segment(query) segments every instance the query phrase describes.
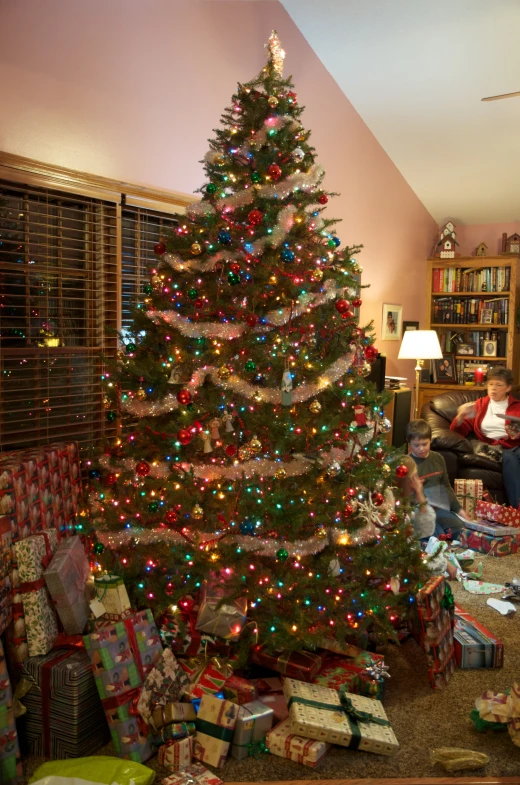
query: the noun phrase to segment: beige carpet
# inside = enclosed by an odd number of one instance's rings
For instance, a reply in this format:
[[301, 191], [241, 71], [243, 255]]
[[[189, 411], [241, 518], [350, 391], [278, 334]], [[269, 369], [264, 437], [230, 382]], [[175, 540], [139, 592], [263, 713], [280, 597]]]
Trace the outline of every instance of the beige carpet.
[[[384, 705], [400, 744], [399, 752], [391, 758], [333, 747], [317, 770], [273, 756], [237, 761], [230, 759], [218, 774], [224, 781], [272, 781], [276, 780], [443, 776], [443, 769], [430, 764], [430, 752], [434, 747], [456, 746], [485, 752], [491, 760], [479, 773], [489, 776], [520, 776], [520, 748], [513, 745], [508, 734], [480, 734], [474, 730], [469, 717], [474, 701], [485, 689], [504, 690], [520, 677], [520, 602], [518, 613], [510, 618], [504, 617], [486, 605], [486, 597], [469, 594], [459, 584], [451, 582], [457, 602], [503, 640], [505, 650], [504, 667], [498, 670], [457, 670], [447, 688], [440, 693], [430, 689], [423, 652], [411, 638], [400, 647], [390, 646], [384, 656], [392, 677], [387, 683]], [[502, 558], [478, 557], [484, 564], [484, 580], [500, 583], [520, 576], [520, 554]], [[24, 764], [27, 777], [43, 761], [30, 757]], [[168, 773], [153, 759], [146, 764], [158, 772], [157, 782]], [[99, 754], [113, 754], [109, 744]]]

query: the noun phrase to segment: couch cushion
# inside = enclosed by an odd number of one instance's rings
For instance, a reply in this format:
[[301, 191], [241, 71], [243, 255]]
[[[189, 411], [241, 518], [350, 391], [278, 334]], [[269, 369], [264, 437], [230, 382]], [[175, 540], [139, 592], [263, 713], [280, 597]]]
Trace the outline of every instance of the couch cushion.
[[452, 392], [448, 392], [441, 395], [437, 396], [430, 401], [430, 407], [432, 411], [446, 419], [449, 425], [455, 417], [459, 406], [465, 403], [476, 400], [486, 395], [485, 391], [478, 391], [471, 388], [461, 390], [457, 389]]

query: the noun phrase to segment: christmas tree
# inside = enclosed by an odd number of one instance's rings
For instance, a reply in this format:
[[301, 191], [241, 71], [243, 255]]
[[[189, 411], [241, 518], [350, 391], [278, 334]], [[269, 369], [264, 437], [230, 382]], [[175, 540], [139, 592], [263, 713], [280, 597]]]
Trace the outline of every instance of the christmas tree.
[[203, 197], [178, 218], [176, 230], [155, 248], [157, 260], [117, 365], [106, 378], [108, 419], [133, 420], [92, 471], [91, 505], [98, 538], [94, 548], [99, 568], [122, 574], [137, 606], [149, 605], [156, 614], [167, 609], [190, 611], [204, 584], [219, 586], [226, 599], [247, 605], [247, 622], [240, 638], [246, 647], [253, 639], [274, 649], [314, 647], [323, 636], [344, 640], [368, 629], [385, 637], [392, 633], [392, 622], [405, 612], [423, 568], [419, 548], [411, 543], [406, 501], [395, 490], [396, 476], [406, 474], [406, 467], [389, 464], [384, 435], [390, 426], [382, 411], [385, 400], [366, 379], [377, 353], [370, 327], [358, 327], [361, 270], [355, 258], [361, 247], [343, 247], [335, 229], [337, 222], [323, 214], [330, 195], [321, 186], [324, 175], [300, 120], [302, 112], [290, 81], [282, 76], [284, 53], [274, 32], [268, 42], [268, 62], [255, 80], [239, 86], [203, 161], [208, 180], [200, 190]]

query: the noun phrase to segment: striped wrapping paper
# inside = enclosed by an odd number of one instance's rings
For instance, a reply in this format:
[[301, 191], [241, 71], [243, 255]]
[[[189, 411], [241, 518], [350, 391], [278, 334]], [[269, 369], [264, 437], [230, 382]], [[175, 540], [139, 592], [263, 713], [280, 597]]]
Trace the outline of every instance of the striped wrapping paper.
[[179, 771], [191, 765], [193, 752], [193, 736], [189, 736], [183, 739], [171, 741], [163, 745], [159, 748], [158, 757], [159, 763], [172, 771]]
[[291, 728], [291, 720], [288, 718], [280, 723], [267, 734], [266, 743], [270, 753], [302, 764], [314, 768], [316, 768], [326, 754], [331, 745], [326, 742], [309, 739], [292, 733]]

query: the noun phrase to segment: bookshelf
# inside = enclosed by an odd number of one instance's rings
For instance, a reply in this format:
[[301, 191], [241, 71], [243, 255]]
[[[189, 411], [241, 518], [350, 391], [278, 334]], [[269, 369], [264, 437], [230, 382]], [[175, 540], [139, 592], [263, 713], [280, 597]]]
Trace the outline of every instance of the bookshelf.
[[[457, 374], [457, 384], [450, 384], [443, 380], [434, 378], [433, 383], [420, 385], [419, 410], [423, 404], [440, 393], [469, 386], [479, 389], [480, 385], [474, 385], [472, 369], [479, 367], [484, 369], [493, 364], [507, 365], [515, 375], [515, 383], [519, 383], [520, 359], [520, 333], [515, 324], [520, 303], [520, 257], [512, 254], [491, 257], [462, 257], [451, 259], [428, 259], [427, 280], [426, 328], [437, 330], [443, 353], [454, 355]], [[489, 355], [494, 349], [497, 354]]]

